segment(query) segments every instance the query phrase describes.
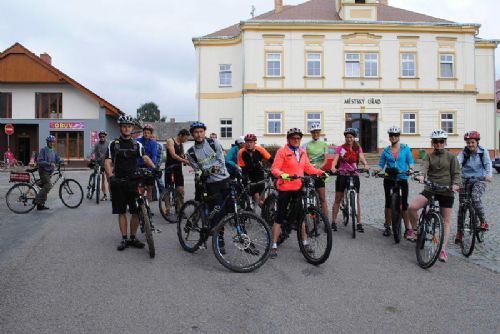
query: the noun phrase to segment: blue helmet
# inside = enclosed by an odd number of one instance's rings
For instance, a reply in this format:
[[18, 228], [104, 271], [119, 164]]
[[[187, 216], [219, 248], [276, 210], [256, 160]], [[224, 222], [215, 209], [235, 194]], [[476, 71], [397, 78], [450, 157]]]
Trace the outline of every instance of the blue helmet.
[[49, 135], [46, 139], [47, 142], [56, 142], [56, 137], [52, 135]]
[[190, 129], [189, 130], [191, 134], [192, 134], [195, 129], [200, 128], [204, 128], [202, 129], [206, 130], [206, 125], [202, 122], [197, 121], [195, 122], [190, 125]]

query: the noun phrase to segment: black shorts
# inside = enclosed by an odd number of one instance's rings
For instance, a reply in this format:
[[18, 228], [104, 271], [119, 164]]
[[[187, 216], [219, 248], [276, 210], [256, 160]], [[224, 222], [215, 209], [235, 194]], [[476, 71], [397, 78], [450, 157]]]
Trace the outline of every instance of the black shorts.
[[[343, 193], [348, 186], [348, 181], [350, 176], [342, 175], [338, 175], [336, 179], [335, 186], [335, 191]], [[354, 186], [357, 192], [359, 193], [360, 189], [360, 181], [359, 176], [352, 176], [354, 182]]]
[[287, 214], [288, 214], [287, 209], [290, 202], [296, 198], [294, 197], [300, 196], [301, 192], [299, 191], [279, 191], [278, 195], [277, 208], [277, 212], [276, 223], [280, 225], [285, 223], [286, 222]]
[[[315, 188], [317, 189], [321, 188], [325, 188], [325, 183], [324, 179], [318, 178], [317, 178], [313, 181], [315, 181]], [[310, 174], [306, 174], [304, 175], [308, 175]]]
[[399, 182], [401, 189], [402, 196], [401, 200], [402, 204], [402, 210], [405, 211], [408, 209], [408, 193], [409, 189], [408, 180], [401, 180], [397, 181], [388, 179], [384, 179], [385, 202], [385, 208], [391, 208], [391, 204], [390, 191], [393, 185], [397, 182]]
[[136, 190], [137, 182], [122, 180], [113, 177], [110, 181], [110, 186], [112, 202], [112, 214], [125, 214], [127, 210], [127, 205], [129, 209], [129, 213], [134, 214], [138, 213], [137, 207], [135, 199], [136, 195]]
[[[443, 208], [453, 208], [454, 201], [454, 197], [450, 196], [440, 195], [442, 194], [435, 194], [434, 192], [435, 200], [439, 202], [439, 206]], [[432, 192], [425, 190], [421, 192], [421, 195], [429, 199], [431, 198]]]
[[174, 182], [176, 187], [183, 187], [184, 185], [184, 179], [182, 170], [182, 166], [178, 165], [180, 166], [170, 167], [166, 167], [165, 178], [165, 185], [169, 185], [172, 184], [172, 176], [173, 174]]
[[[264, 174], [262, 173], [252, 173], [254, 174], [249, 174], [247, 175], [249, 183], [256, 183], [260, 182], [264, 180]], [[263, 192], [265, 188], [265, 183], [260, 183], [262, 184], [255, 185], [250, 187], [249, 192], [252, 195]]]

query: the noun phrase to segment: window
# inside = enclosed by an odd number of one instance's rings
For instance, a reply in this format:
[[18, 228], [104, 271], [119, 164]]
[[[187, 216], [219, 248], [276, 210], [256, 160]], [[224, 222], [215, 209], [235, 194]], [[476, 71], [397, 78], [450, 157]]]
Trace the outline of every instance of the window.
[[365, 71], [364, 76], [367, 77], [378, 77], [378, 54], [374, 53], [367, 53], [365, 54], [364, 55], [364, 60], [365, 64], [364, 65]]
[[403, 134], [416, 134], [417, 132], [417, 114], [415, 113], [403, 113], [403, 118], [402, 122], [403, 128], [402, 130]]
[[84, 143], [84, 132], [76, 131], [54, 131], [50, 134], [56, 137], [56, 142], [55, 149], [61, 157], [63, 159], [83, 159]]
[[321, 77], [322, 73], [321, 68], [321, 53], [307, 53], [307, 76], [310, 77]]
[[220, 122], [220, 130], [221, 138], [232, 138], [232, 119], [221, 119]]
[[440, 77], [443, 78], [454, 78], [454, 56], [450, 54], [441, 54], [440, 57]]
[[0, 93], [0, 118], [12, 118], [12, 94], [10, 93]]
[[416, 54], [414, 53], [402, 53], [401, 56], [401, 73], [402, 77], [408, 78], [412, 78], [416, 77]]
[[269, 114], [268, 112], [267, 123], [267, 133], [272, 134], [281, 134], [282, 132], [282, 113], [280, 112], [270, 112]]
[[347, 53], [345, 57], [346, 65], [346, 76], [349, 77], [360, 77], [360, 54], [358, 53]]
[[454, 119], [455, 114], [450, 112], [440, 113], [441, 121], [441, 129], [449, 133], [454, 133]]
[[355, 3], [358, 4], [365, 4], [365, 0], [355, 0]]
[[36, 118], [48, 118], [53, 119], [62, 118], [62, 93], [36, 93]]
[[281, 75], [281, 53], [267, 53], [267, 76], [270, 77], [280, 77]]
[[320, 124], [318, 125], [322, 126], [322, 113], [320, 112], [307, 112], [306, 115], [306, 128], [309, 132], [313, 124]]
[[232, 65], [228, 64], [222, 64], [220, 65], [219, 66], [219, 86], [231, 86], [232, 84]]

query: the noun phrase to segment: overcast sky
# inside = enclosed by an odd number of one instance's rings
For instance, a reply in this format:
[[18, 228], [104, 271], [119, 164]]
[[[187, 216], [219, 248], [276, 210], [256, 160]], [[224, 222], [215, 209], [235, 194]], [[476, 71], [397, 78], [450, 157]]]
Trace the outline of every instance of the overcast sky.
[[[1, 0], [0, 15], [0, 49], [4, 50], [18, 41], [37, 55], [47, 51], [52, 57], [53, 65], [124, 111], [135, 116], [136, 110], [142, 103], [153, 101], [160, 105], [161, 114], [181, 120], [193, 120], [195, 116], [196, 101], [195, 54], [191, 38], [204, 35], [249, 18], [252, 4], [256, 7], [256, 16], [273, 8], [274, 0], [96, 0]], [[389, 0], [390, 5], [462, 23], [481, 23], [480, 37], [500, 40], [500, 25], [498, 15], [500, 11], [500, 0]], [[500, 51], [496, 52], [496, 77], [500, 79]], [[285, 5], [299, 4], [306, 0], [284, 0]]]

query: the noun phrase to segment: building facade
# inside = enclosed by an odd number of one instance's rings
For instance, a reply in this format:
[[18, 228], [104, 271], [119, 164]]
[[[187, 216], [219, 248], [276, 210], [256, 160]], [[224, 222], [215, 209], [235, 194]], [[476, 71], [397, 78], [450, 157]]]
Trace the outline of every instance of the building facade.
[[193, 39], [198, 62], [198, 118], [207, 123], [210, 132], [216, 130], [226, 146], [238, 136], [245, 133], [255, 133], [263, 144], [284, 144], [287, 129], [297, 127], [306, 130], [314, 123], [322, 124], [324, 138], [330, 143], [338, 144], [343, 142], [343, 130], [347, 127], [359, 128], [362, 148], [368, 152], [378, 152], [388, 144], [387, 129], [392, 125], [399, 125], [403, 130], [402, 139], [416, 150], [430, 147], [429, 135], [434, 128], [442, 128], [449, 132], [449, 147], [456, 149], [463, 147], [463, 133], [471, 128], [480, 131], [484, 139], [481, 143], [491, 150], [495, 149], [495, 106], [494, 53], [498, 41], [478, 39], [479, 25], [455, 23], [389, 6], [388, 1], [366, 0], [314, 0], [295, 6], [285, 6], [281, 0], [275, 0], [275, 10], [206, 36]]
[[17, 43], [0, 54], [0, 152], [2, 156], [7, 147], [7, 137], [4, 133], [5, 124], [14, 124], [14, 134], [9, 138], [10, 148], [18, 160], [28, 163], [32, 155], [45, 145], [45, 138], [50, 134], [56, 136], [57, 140], [55, 148], [62, 158], [73, 165], [81, 165], [91, 151], [93, 145], [98, 139], [98, 131], [103, 130], [108, 132], [110, 138], [117, 137], [119, 132], [116, 120], [122, 113], [119, 109], [97, 95], [54, 67], [48, 54], [36, 55], [31, 52], [20, 44]]

